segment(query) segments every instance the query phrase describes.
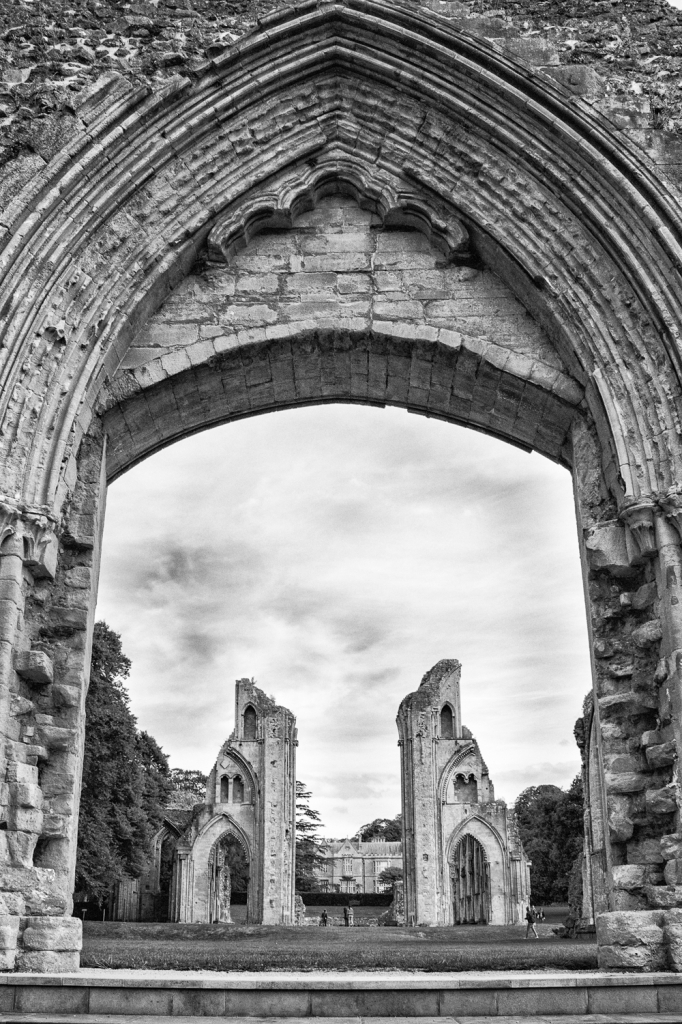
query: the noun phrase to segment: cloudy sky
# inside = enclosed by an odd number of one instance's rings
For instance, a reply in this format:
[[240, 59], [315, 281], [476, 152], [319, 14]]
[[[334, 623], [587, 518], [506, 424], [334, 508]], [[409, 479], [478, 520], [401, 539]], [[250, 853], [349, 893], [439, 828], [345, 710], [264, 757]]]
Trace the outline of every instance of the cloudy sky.
[[395, 716], [399, 702], [440, 658], [461, 660], [463, 718], [479, 740], [499, 796], [511, 802], [525, 786], [542, 783], [569, 784], [580, 765], [571, 731], [590, 681], [576, 533], [569, 473], [547, 461], [471, 431], [392, 409], [335, 405], [285, 411], [238, 422], [182, 441], [128, 472], [109, 491], [98, 616], [119, 632], [133, 664], [129, 693], [140, 725], [157, 737], [175, 767], [210, 769], [220, 744], [233, 728], [233, 680], [247, 675], [298, 716], [298, 775], [311, 789], [329, 836], [341, 837], [378, 816], [394, 816], [401, 806]]

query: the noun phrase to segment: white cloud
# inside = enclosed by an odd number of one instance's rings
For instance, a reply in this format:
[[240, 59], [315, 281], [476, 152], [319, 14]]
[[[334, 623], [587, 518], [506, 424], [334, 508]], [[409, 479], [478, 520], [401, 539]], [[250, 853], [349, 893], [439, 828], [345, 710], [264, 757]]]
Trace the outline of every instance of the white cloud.
[[250, 675], [298, 716], [298, 776], [306, 782], [330, 834], [341, 835], [376, 817], [396, 814], [401, 799], [395, 714], [400, 701], [439, 658], [456, 657], [463, 663], [463, 717], [480, 742], [499, 796], [512, 800], [524, 785], [570, 779], [580, 765], [571, 730], [591, 682], [570, 477], [562, 468], [474, 432], [393, 410], [338, 405], [295, 410], [234, 423], [188, 439], [149, 459], [113, 485], [109, 495], [98, 615], [120, 632], [133, 665], [130, 686], [133, 710], [170, 755], [173, 766], [209, 768], [220, 744], [233, 727], [233, 679]]

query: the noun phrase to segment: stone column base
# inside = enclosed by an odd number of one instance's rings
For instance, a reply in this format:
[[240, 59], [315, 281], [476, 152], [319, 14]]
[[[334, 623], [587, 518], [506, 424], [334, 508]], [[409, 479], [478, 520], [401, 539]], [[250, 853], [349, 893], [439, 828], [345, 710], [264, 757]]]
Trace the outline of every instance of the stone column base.
[[34, 973], [61, 972], [71, 972], [79, 969], [82, 944], [82, 922], [75, 918], [38, 916], [23, 917], [0, 914], [0, 970], [5, 971], [15, 970]]

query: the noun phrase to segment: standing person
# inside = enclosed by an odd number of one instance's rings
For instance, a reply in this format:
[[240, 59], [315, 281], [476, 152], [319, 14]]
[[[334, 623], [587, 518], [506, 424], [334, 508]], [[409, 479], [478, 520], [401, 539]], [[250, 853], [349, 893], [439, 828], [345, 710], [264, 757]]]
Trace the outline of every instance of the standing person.
[[326, 908], [325, 910], [324, 908], [321, 914], [321, 924], [323, 927], [327, 927], [327, 920], [328, 916]]
[[354, 926], [354, 911], [352, 907], [348, 907], [348, 926], [350, 927]]
[[348, 927], [349, 925], [349, 909], [348, 907], [344, 907], [343, 911], [344, 921], [344, 926]]
[[532, 931], [537, 940], [539, 937], [535, 925], [536, 916], [535, 909], [532, 905], [529, 905], [527, 909], [525, 917], [527, 923], [525, 939], [528, 939], [530, 931]]

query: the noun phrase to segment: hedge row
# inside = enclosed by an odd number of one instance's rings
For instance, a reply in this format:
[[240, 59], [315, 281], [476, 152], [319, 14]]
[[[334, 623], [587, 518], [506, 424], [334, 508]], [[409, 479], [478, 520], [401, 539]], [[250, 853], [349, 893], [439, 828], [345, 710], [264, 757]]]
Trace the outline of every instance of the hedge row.
[[392, 893], [361, 893], [355, 894], [312, 892], [299, 892], [305, 906], [362, 906], [389, 907], [393, 899]]

